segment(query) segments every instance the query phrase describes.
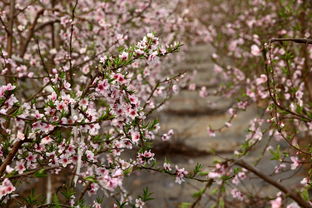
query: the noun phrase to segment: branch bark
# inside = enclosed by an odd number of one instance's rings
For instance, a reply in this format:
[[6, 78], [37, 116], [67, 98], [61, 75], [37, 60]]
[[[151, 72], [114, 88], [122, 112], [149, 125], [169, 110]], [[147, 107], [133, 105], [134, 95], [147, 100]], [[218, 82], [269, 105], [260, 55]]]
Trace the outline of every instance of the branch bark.
[[308, 44], [312, 44], [312, 39], [298, 38], [274, 38], [270, 40], [270, 43], [277, 42], [290, 42], [301, 43]]
[[23, 57], [25, 55], [28, 45], [34, 34], [35, 30], [35, 28], [37, 24], [39, 17], [43, 14], [44, 10], [43, 8], [42, 10], [38, 11], [38, 12], [35, 17], [34, 21], [29, 29], [28, 34], [26, 40], [24, 44], [22, 44], [20, 52], [20, 57]]
[[261, 172], [244, 161], [242, 160], [237, 160], [239, 161], [235, 161], [235, 164], [240, 166], [248, 170], [248, 171], [253, 173], [260, 178], [266, 182], [270, 184], [281, 191], [292, 199], [300, 205], [301, 207], [306, 208], [312, 208], [312, 206], [307, 202], [297, 193], [293, 192], [281, 184], [277, 182], [273, 179], [266, 175]]
[[[13, 27], [14, 23], [15, 7], [15, 0], [11, 0], [10, 3], [9, 23], [8, 28], [7, 37], [7, 41], [6, 52], [8, 53], [8, 57], [10, 57], [12, 56], [13, 48]], [[12, 81], [12, 79], [10, 78], [5, 78], [6, 83], [8, 83]], [[10, 76], [11, 72], [11, 67], [9, 64], [8, 69], [8, 73]]]
[[1, 177], [6, 169], [7, 165], [9, 165], [12, 161], [17, 152], [20, 148], [23, 143], [27, 141], [25, 138], [24, 140], [20, 140], [14, 143], [14, 144], [11, 151], [10, 152], [2, 164], [1, 163], [0, 170], [0, 177]]

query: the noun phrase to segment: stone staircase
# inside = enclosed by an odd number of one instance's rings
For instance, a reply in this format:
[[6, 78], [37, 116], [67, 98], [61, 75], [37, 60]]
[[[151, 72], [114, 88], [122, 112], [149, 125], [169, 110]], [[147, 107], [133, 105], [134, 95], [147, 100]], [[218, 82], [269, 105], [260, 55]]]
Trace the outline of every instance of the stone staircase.
[[[243, 143], [250, 121], [258, 115], [262, 114], [261, 110], [255, 106], [249, 108], [244, 112], [239, 113], [232, 123], [232, 126], [225, 131], [217, 133], [216, 137], [209, 137], [206, 127], [218, 128], [222, 127], [229, 118], [227, 111], [233, 100], [228, 98], [215, 96], [206, 98], [201, 98], [198, 92], [183, 90], [171, 99], [165, 109], [154, 116], [160, 117], [161, 131], [166, 132], [170, 129], [174, 130], [175, 134], [171, 141], [166, 143], [156, 143], [155, 151], [158, 156], [157, 160], [161, 163], [165, 158], [180, 167], [184, 167], [190, 171], [195, 167], [196, 163], [202, 164], [206, 169], [223, 156], [233, 156], [233, 152]], [[128, 185], [133, 193], [137, 194], [141, 193], [144, 187], [148, 187], [154, 194], [153, 196], [156, 200], [149, 202], [147, 207], [152, 208], [170, 208], [181, 207], [181, 202], [195, 202], [192, 194], [204, 188], [205, 184], [194, 181], [187, 180], [184, 184], [179, 185], [174, 182], [175, 178], [164, 174], [146, 171], [133, 176], [128, 179]], [[185, 61], [178, 66], [177, 70], [192, 72], [197, 71], [194, 80], [197, 85], [212, 86], [207, 90], [213, 90], [217, 88], [220, 83], [216, 77], [210, 56], [213, 52], [213, 48], [209, 45], [202, 45], [194, 46], [187, 51]], [[248, 193], [256, 193], [261, 196], [275, 196], [278, 190], [255, 177], [247, 181], [240, 188]], [[273, 177], [274, 180], [281, 181], [285, 187], [295, 187], [303, 177], [304, 169], [295, 176], [293, 171], [285, 172]], [[257, 168], [264, 173], [268, 175], [273, 173], [276, 162], [271, 160], [271, 154], [265, 154], [262, 160], [258, 163]], [[252, 164], [258, 160], [261, 153], [266, 146], [268, 140], [265, 136], [255, 150], [243, 159]], [[201, 208], [210, 207], [211, 203], [215, 200], [215, 196], [208, 191], [197, 208]], [[270, 144], [273, 145], [280, 144], [282, 148], [289, 148], [285, 142], [279, 142], [272, 140]], [[231, 204], [233, 202], [229, 202], [231, 208], [245, 208], [244, 206]]]
[[[173, 129], [176, 132], [169, 144], [162, 144], [158, 149], [156, 144], [157, 155], [163, 154], [157, 160], [161, 161], [165, 158], [176, 164], [180, 167], [184, 167], [189, 170], [193, 169], [196, 163], [202, 164], [206, 167], [212, 164], [215, 159], [219, 159], [212, 152], [224, 155], [232, 154], [235, 149], [242, 143], [250, 120], [257, 115], [256, 108], [251, 108], [247, 111], [240, 114], [234, 121], [232, 127], [222, 133], [216, 135], [216, 137], [209, 137], [207, 127], [217, 128], [222, 127], [229, 117], [226, 111], [233, 101], [228, 98], [215, 96], [202, 99], [196, 91], [183, 90], [171, 99], [164, 110], [156, 115], [160, 120], [161, 128], [163, 132]], [[133, 177], [128, 178], [128, 184], [133, 193], [139, 194], [144, 187], [148, 187], [154, 194], [155, 200], [151, 201], [147, 207], [158, 208], [158, 207], [167, 208], [179, 207], [182, 202], [193, 202], [192, 194], [204, 186], [204, 184], [192, 181], [188, 181], [180, 186], [174, 183], [175, 178], [162, 174], [149, 172], [145, 172]], [[213, 70], [213, 64], [210, 57], [213, 52], [213, 48], [209, 45], [202, 44], [194, 46], [187, 51], [185, 61], [176, 67], [178, 71], [187, 71], [191, 73], [196, 70], [194, 81], [198, 86], [212, 86], [207, 90], [213, 90], [217, 88], [219, 83]], [[206, 196], [201, 206], [206, 208], [205, 203], [210, 200]]]

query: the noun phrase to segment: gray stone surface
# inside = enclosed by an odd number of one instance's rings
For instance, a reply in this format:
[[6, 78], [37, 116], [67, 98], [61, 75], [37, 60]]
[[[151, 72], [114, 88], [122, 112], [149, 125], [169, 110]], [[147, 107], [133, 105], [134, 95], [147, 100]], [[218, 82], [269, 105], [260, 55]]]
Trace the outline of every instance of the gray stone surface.
[[[160, 164], [165, 158], [176, 164], [180, 167], [184, 167], [188, 170], [192, 170], [197, 163], [203, 164], [205, 170], [212, 165], [214, 161], [221, 158], [218, 156], [227, 157], [233, 156], [233, 152], [244, 141], [248, 126], [250, 121], [260, 113], [256, 107], [251, 107], [246, 111], [239, 114], [234, 120], [231, 127], [213, 137], [209, 137], [206, 127], [219, 128], [230, 118], [226, 111], [234, 100], [225, 97], [211, 96], [207, 98], [201, 98], [197, 92], [184, 90], [172, 98], [161, 113], [156, 113], [155, 116], [159, 117], [162, 132], [166, 132], [170, 129], [174, 130], [175, 134], [170, 143], [166, 143], [156, 142], [156, 146], [155, 150], [158, 156], [157, 160]], [[138, 175], [130, 177], [127, 181], [127, 185], [133, 194], [139, 194], [144, 187], [148, 187], [153, 192], [156, 199], [148, 203], [147, 207], [156, 208], [169, 208], [180, 207], [182, 202], [193, 202], [192, 194], [204, 187], [203, 183], [196, 182], [188, 180], [182, 185], [178, 185], [174, 182], [175, 178], [164, 174], [147, 171], [143, 171]], [[202, 44], [191, 48], [186, 54], [186, 60], [178, 66], [178, 71], [183, 70], [187, 70], [191, 73], [195, 68], [198, 72], [195, 76], [195, 83], [199, 85], [211, 85], [210, 91], [216, 89], [220, 83], [215, 78], [210, 57], [213, 50], [211, 46]], [[276, 189], [255, 177], [253, 179], [244, 181], [241, 188], [247, 192], [252, 193], [256, 193], [262, 196], [274, 195], [277, 193]], [[258, 169], [267, 174], [272, 174], [276, 162], [270, 160], [271, 155], [266, 155], [257, 166]], [[251, 154], [244, 158], [247, 161], [252, 164], [259, 159], [259, 156], [266, 144], [266, 138], [261, 143]], [[210, 207], [211, 203], [215, 200], [215, 195], [208, 192], [202, 199], [201, 204], [196, 208], [205, 207]], [[291, 186], [301, 178], [296, 177], [291, 180], [282, 181], [287, 186]], [[291, 176], [292, 172], [288, 172], [275, 177], [276, 180]], [[232, 206], [235, 207], [245, 207], [238, 205]]]
[[[217, 128], [222, 127], [229, 117], [226, 111], [233, 101], [229, 98], [213, 96], [206, 98], [201, 98], [197, 92], [184, 90], [171, 99], [164, 110], [155, 116], [159, 117], [162, 131], [162, 133], [172, 129], [176, 132], [170, 144], [159, 147], [161, 150], [157, 159], [161, 162], [165, 157], [180, 167], [184, 167], [188, 170], [192, 170], [196, 163], [202, 163], [206, 169], [212, 165], [214, 160], [219, 159], [217, 156], [213, 156], [210, 152], [215, 152], [228, 157], [240, 144], [244, 139], [244, 135], [249, 122], [256, 114], [255, 108], [252, 108], [247, 111], [242, 113], [235, 119], [231, 128], [219, 134], [215, 137], [208, 137], [207, 127]], [[162, 174], [145, 171], [128, 179], [128, 185], [133, 193], [139, 194], [143, 187], [148, 187], [153, 192], [156, 199], [150, 202], [148, 207], [156, 208], [160, 207], [167, 208], [179, 207], [182, 202], [193, 202], [192, 194], [204, 186], [202, 183], [187, 180], [183, 185], [177, 185], [174, 181], [176, 178]], [[202, 44], [191, 48], [186, 54], [186, 61], [177, 66], [178, 71], [187, 70], [191, 73], [195, 70], [198, 70], [194, 80], [197, 85], [205, 85], [213, 83], [216, 75], [213, 71], [213, 66], [210, 57], [213, 50], [211, 46]], [[201, 206], [205, 208], [208, 202], [214, 199], [208, 199], [209, 195], [205, 195]], [[219, 86], [215, 83], [214, 87], [207, 90], [213, 90]]]

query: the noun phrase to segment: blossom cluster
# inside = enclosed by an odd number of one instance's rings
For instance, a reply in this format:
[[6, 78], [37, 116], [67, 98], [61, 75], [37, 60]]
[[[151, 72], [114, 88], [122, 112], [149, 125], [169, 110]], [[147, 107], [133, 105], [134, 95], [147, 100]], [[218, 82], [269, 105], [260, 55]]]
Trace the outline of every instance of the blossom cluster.
[[[186, 28], [192, 23], [183, 19], [185, 14], [174, 13], [180, 1], [156, 2], [150, 0], [102, 1], [95, 0], [57, 1], [44, 0], [40, 1], [16, 0], [8, 3], [0, 2], [0, 16], [1, 24], [0, 37], [0, 134], [1, 138], [0, 155], [1, 206], [17, 206], [15, 200], [30, 197], [27, 190], [23, 190], [23, 186], [26, 182], [31, 184], [30, 189], [36, 187], [36, 178], [48, 177], [47, 187], [52, 186], [50, 178], [64, 177], [68, 182], [53, 188], [47, 188], [47, 193], [42, 193], [41, 197], [45, 199], [43, 206], [51, 206], [57, 202], [65, 206], [86, 206], [101, 207], [104, 201], [96, 200], [91, 203], [82, 201], [88, 196], [102, 196], [119, 207], [129, 206], [143, 207], [149, 197], [133, 199], [124, 187], [124, 178], [155, 163], [155, 155], [152, 151], [152, 142], [157, 139], [168, 140], [173, 134], [172, 130], [160, 137], [158, 133], [160, 126], [156, 118], [150, 118], [153, 113], [161, 110], [164, 104], [178, 89], [179, 81], [183, 80], [182, 74], [177, 74], [171, 69], [176, 59], [172, 54], [180, 50]], [[187, 172], [182, 168], [177, 168], [176, 175], [178, 182], [182, 182]], [[52, 201], [51, 196], [59, 191], [65, 193]], [[26, 207], [32, 206], [31, 201], [26, 200], [19, 205]]]
[[[207, 137], [217, 137], [218, 133], [231, 127], [236, 118], [242, 111], [257, 109], [258, 113], [251, 120], [246, 134], [239, 147], [230, 158], [220, 158], [215, 168], [211, 169], [208, 176], [219, 184], [220, 193], [225, 187], [232, 191], [225, 192], [218, 203], [232, 197], [245, 206], [270, 206], [275, 208], [288, 207], [312, 207], [308, 194], [311, 189], [311, 183], [303, 183], [311, 180], [311, 112], [311, 65], [310, 60], [312, 55], [310, 23], [306, 22], [312, 13], [309, 9], [312, 3], [304, 0], [296, 1], [280, 1], [248, 0], [243, 2], [231, 1], [212, 1], [193, 5], [193, 9], [200, 12], [198, 17], [202, 27], [206, 29], [210, 37], [209, 41], [215, 50], [210, 59], [214, 62], [213, 72], [218, 75], [207, 82], [219, 85], [217, 90], [207, 90], [206, 86], [197, 86], [193, 84], [189, 86], [189, 90], [198, 90], [200, 97], [205, 98], [216, 95], [231, 98], [236, 101], [227, 110], [229, 119], [219, 128], [208, 127]], [[261, 180], [265, 181], [281, 192], [276, 195], [246, 192], [239, 182], [242, 173], [238, 168], [244, 168], [244, 178], [253, 178], [254, 174]], [[283, 178], [282, 173], [292, 175], [286, 179], [296, 190], [279, 189], [278, 185], [270, 183], [270, 179], [266, 177]], [[273, 164], [272, 170], [262, 169], [260, 163]], [[253, 159], [246, 165], [248, 155]], [[278, 181], [279, 185], [284, 186], [285, 181]], [[289, 195], [289, 193], [298, 194], [298, 198]], [[256, 204], [252, 204], [252, 198], [257, 198]], [[266, 201], [265, 197], [273, 198], [270, 202]], [[233, 176], [231, 185], [226, 186]]]

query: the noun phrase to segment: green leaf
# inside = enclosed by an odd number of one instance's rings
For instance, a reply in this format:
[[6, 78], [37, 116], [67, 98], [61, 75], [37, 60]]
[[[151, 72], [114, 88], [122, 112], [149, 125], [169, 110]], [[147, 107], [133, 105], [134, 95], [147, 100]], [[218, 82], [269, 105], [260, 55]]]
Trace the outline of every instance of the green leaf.
[[309, 198], [309, 193], [307, 189], [304, 189], [300, 194], [305, 201], [310, 201]]
[[201, 170], [203, 166], [201, 164], [197, 163], [193, 171], [193, 175], [196, 176]]
[[191, 207], [192, 204], [188, 202], [182, 202], [179, 206], [179, 208], [187, 208]]
[[35, 194], [34, 190], [32, 189], [30, 194], [22, 199], [26, 202], [27, 205], [35, 205], [39, 203], [39, 196]]
[[281, 155], [282, 155], [280, 151], [280, 145], [277, 145], [277, 146], [276, 150], [270, 150], [270, 151], [272, 155], [271, 161], [272, 160], [280, 160], [281, 159]]
[[53, 197], [52, 202], [53, 200], [54, 208], [61, 208], [60, 202], [56, 193], [55, 195], [54, 193]]
[[118, 200], [116, 198], [116, 203], [118, 208], [125, 208], [128, 202], [127, 201], [122, 203]]
[[199, 190], [199, 191], [192, 194], [192, 197], [197, 198], [199, 197], [204, 193], [205, 189], [203, 189]]
[[84, 178], [84, 180], [89, 181], [94, 183], [97, 182], [97, 181], [94, 176], [88, 176]]
[[143, 195], [139, 197], [143, 200], [141, 201], [147, 202], [145, 201], [149, 201], [155, 199], [151, 197], [152, 193], [150, 192], [149, 191], [147, 187], [143, 189]]
[[133, 169], [131, 166], [130, 168], [128, 168], [125, 170], [123, 172], [124, 175], [130, 175], [128, 174], [132, 173]]
[[219, 206], [220, 208], [224, 208], [224, 200], [221, 198], [219, 202]]
[[40, 178], [46, 177], [47, 175], [45, 171], [45, 169], [41, 169], [37, 171], [34, 175], [35, 177]]
[[201, 171], [203, 172], [199, 172], [198, 175], [201, 176], [205, 176], [209, 174], [209, 172]]
[[241, 170], [241, 168], [235, 167], [234, 169], [233, 167], [233, 172], [235, 175], [239, 173]]
[[22, 114], [24, 109], [22, 108], [18, 108], [12, 115], [16, 117], [17, 116], [21, 115]]
[[67, 199], [71, 199], [71, 197], [75, 195], [75, 193], [74, 189], [70, 188], [66, 189], [66, 190], [61, 192], [63, 196]]

